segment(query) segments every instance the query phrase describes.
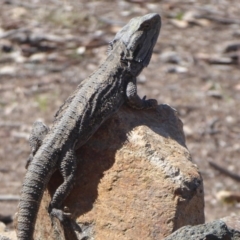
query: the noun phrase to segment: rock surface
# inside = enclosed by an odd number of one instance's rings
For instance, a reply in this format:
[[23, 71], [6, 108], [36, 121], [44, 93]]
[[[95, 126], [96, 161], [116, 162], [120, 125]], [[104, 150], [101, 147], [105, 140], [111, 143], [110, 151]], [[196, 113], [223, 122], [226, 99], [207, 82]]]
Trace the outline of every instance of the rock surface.
[[[78, 223], [82, 230], [81, 237], [86, 236], [96, 240], [107, 239], [119, 239], [123, 240], [132, 239], [162, 239], [181, 227], [187, 225], [194, 225], [204, 223], [204, 196], [202, 179], [196, 165], [191, 162], [191, 157], [186, 147], [181, 121], [177, 118], [175, 110], [166, 105], [160, 105], [157, 110], [150, 110], [146, 111], [134, 110], [124, 106], [111, 118], [107, 120], [85, 146], [78, 150], [77, 155], [79, 161], [76, 184], [64, 205], [68, 207], [73, 219]], [[54, 232], [59, 231], [58, 239], [64, 239], [60, 230], [52, 228], [47, 209], [51, 196], [62, 181], [60, 174], [56, 172], [50, 181], [48, 189], [45, 193], [42, 201], [35, 229], [35, 239], [56, 239]]]
[[164, 239], [167, 240], [181, 240], [186, 239], [203, 240], [239, 240], [240, 238], [240, 217], [228, 217], [208, 223], [195, 226], [185, 226], [181, 228], [166, 238]]
[[0, 222], [0, 240], [17, 240], [16, 232], [14, 231], [6, 231], [6, 225], [4, 223]]

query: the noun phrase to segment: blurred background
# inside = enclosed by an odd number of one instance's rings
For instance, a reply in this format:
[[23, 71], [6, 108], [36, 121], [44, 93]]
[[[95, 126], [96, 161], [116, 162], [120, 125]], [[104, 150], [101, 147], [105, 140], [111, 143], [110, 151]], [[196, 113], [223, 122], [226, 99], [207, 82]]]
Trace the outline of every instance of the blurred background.
[[161, 13], [162, 21], [162, 29], [149, 66], [140, 75], [138, 81], [139, 95], [157, 99], [159, 103], [166, 103], [175, 108], [184, 124], [187, 146], [191, 153], [193, 162], [197, 164], [204, 180], [206, 221], [230, 215], [238, 215], [240, 211], [240, 96], [240, 0], [165, 0], [160, 1], [126, 0], [113, 1], [69, 0], [0, 0], [0, 216], [12, 216], [17, 210], [18, 199], [25, 170], [26, 160], [30, 152], [28, 138], [32, 124], [37, 118], [50, 125], [57, 109], [82, 80], [95, 70], [106, 57], [108, 45], [118, 30], [133, 17], [153, 12]]

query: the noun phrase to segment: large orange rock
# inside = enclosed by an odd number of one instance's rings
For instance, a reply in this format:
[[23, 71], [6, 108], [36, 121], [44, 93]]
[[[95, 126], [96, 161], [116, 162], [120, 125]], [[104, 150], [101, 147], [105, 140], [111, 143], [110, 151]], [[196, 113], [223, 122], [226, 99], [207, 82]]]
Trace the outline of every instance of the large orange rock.
[[[64, 205], [68, 207], [73, 217], [82, 229], [82, 236], [88, 236], [92, 239], [99, 240], [134, 240], [161, 239], [167, 236], [180, 227], [187, 225], [194, 225], [204, 223], [204, 201], [203, 184], [201, 176], [196, 165], [192, 163], [190, 154], [186, 146], [181, 122], [176, 115], [176, 112], [166, 105], [160, 105], [157, 110], [134, 110], [124, 105], [113, 117], [106, 121], [85, 146], [76, 152], [79, 160], [76, 184]], [[51, 195], [46, 191], [41, 205], [35, 230], [35, 239], [56, 239], [51, 223], [47, 210]], [[57, 172], [52, 178], [49, 185], [49, 193], [53, 193], [62, 180]], [[64, 239], [60, 230], [58, 239]]]

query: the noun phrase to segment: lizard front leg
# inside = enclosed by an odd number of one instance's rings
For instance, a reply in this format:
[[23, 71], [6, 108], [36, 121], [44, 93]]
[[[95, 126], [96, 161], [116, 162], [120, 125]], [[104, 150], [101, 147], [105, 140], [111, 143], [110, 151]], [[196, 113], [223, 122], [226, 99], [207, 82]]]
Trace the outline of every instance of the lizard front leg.
[[42, 144], [43, 140], [47, 134], [49, 130], [49, 128], [44, 124], [40, 121], [35, 121], [33, 125], [32, 131], [31, 131], [29, 139], [29, 144], [31, 148], [31, 152], [27, 160], [27, 162], [25, 168], [27, 169], [37, 151]]
[[146, 96], [145, 95], [142, 99], [138, 96], [137, 91], [136, 78], [133, 79], [133, 80], [129, 82], [126, 89], [127, 103], [127, 104], [133, 108], [140, 109], [145, 109], [156, 108], [158, 104], [157, 100], [153, 99], [150, 99], [146, 100]]

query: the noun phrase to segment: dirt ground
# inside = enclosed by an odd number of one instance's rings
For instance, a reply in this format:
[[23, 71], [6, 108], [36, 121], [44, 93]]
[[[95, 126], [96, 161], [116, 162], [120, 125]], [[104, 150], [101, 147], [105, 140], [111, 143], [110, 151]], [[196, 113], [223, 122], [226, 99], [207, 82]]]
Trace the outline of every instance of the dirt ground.
[[240, 0], [212, 0], [206, 1], [195, 0], [129, 1], [76, 1], [2, 0], [0, 4], [0, 190], [0, 215], [13, 215], [17, 209], [17, 201], [25, 171], [25, 164], [30, 150], [28, 139], [32, 124], [37, 118], [50, 125], [56, 111], [70, 93], [76, 88], [77, 84], [95, 70], [107, 54], [107, 45], [119, 29], [133, 17], [153, 12], [161, 13], [162, 21], [162, 29], [150, 64], [139, 77], [138, 91], [140, 96], [147, 95], [148, 98], [155, 98], [161, 103], [166, 103], [175, 108], [184, 124], [187, 145], [192, 155], [193, 162], [197, 164], [203, 176], [205, 191], [205, 209], [206, 221], [230, 215], [240, 214], [240, 204], [236, 202], [226, 203], [218, 198], [222, 190], [240, 194], [239, 182], [211, 167], [209, 161], [214, 162], [234, 174], [240, 174], [240, 26]]

